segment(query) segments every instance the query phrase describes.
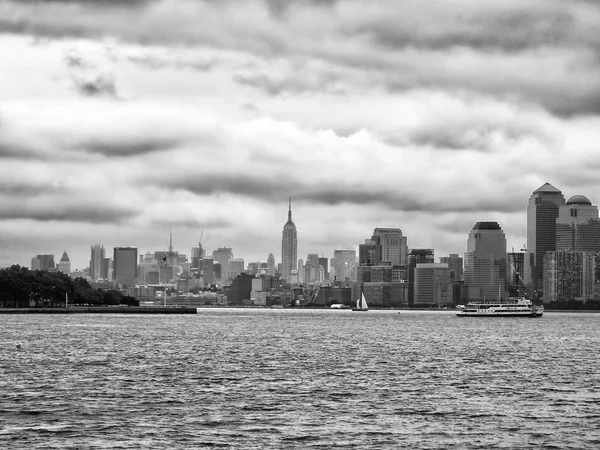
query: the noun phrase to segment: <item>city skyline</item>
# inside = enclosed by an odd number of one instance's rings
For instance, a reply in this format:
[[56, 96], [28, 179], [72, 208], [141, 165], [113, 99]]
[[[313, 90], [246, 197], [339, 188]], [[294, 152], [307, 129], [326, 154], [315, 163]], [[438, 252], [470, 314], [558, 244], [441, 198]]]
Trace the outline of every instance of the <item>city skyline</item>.
[[102, 244], [109, 254], [116, 247], [136, 246], [141, 254], [168, 248], [168, 231], [173, 230], [175, 248], [188, 255], [204, 232], [207, 252], [225, 246], [247, 261], [265, 261], [271, 252], [280, 263], [281, 235], [289, 196], [294, 199], [294, 221], [298, 231], [298, 259], [313, 253], [331, 258], [335, 249], [356, 249], [375, 228], [400, 228], [409, 248], [434, 248], [436, 257], [465, 253], [467, 234], [476, 222], [497, 221], [506, 235], [508, 249], [520, 249], [527, 240], [527, 204], [532, 192], [547, 182], [561, 190], [566, 198], [583, 194], [595, 205], [600, 203], [596, 154], [600, 145], [600, 71], [595, 23], [600, 23], [600, 5], [593, 2], [511, 1], [494, 4], [464, 1], [432, 1], [426, 9], [411, 3], [342, 1], [310, 2], [165, 0], [121, 3], [95, 0], [84, 2], [1, 2], [0, 67], [4, 82], [0, 85], [0, 268], [16, 263], [27, 267], [36, 254], [69, 255], [72, 271], [89, 266], [91, 245]]

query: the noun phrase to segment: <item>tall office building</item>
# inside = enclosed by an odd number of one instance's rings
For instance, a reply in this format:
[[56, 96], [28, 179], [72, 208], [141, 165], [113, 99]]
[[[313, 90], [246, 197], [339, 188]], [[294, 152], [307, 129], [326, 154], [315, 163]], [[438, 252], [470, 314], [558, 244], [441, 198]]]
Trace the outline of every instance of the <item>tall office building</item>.
[[298, 259], [297, 268], [298, 266], [298, 284], [302, 284], [306, 283], [305, 274], [305, 268], [304, 263], [302, 259]]
[[70, 260], [67, 254], [66, 250], [65, 249], [59, 263], [58, 268], [59, 271], [68, 275], [71, 271], [71, 265]]
[[55, 270], [56, 268], [54, 260], [54, 254], [45, 254], [43, 255], [38, 255], [32, 259], [32, 269], [47, 270]]
[[507, 254], [507, 278], [509, 293], [510, 296], [519, 297], [526, 293], [523, 275], [524, 267], [524, 252], [511, 252]]
[[215, 273], [214, 266], [212, 258], [204, 258], [199, 261], [199, 265], [201, 272], [202, 276], [203, 284], [209, 286], [215, 284]]
[[507, 258], [505, 234], [497, 222], [477, 222], [469, 234], [467, 242], [466, 265], [464, 272], [465, 284], [467, 288], [467, 300], [493, 300], [501, 298], [507, 298]]
[[463, 258], [456, 254], [451, 254], [446, 257], [440, 257], [440, 263], [444, 263], [448, 265], [450, 272], [451, 282], [457, 282], [462, 280], [463, 274]]
[[452, 286], [448, 264], [444, 263], [418, 263], [415, 268], [414, 305], [434, 305], [439, 307], [452, 302]]
[[137, 275], [137, 264], [138, 258], [137, 253], [138, 249], [135, 247], [115, 247], [113, 253], [113, 275], [116, 282], [124, 286], [135, 286]]
[[229, 278], [234, 279], [243, 272], [244, 272], [244, 268], [245, 262], [243, 258], [231, 258], [229, 261]]
[[402, 235], [401, 229], [397, 228], [375, 228], [371, 239], [378, 245], [381, 246], [381, 261], [387, 261], [394, 265], [402, 265], [406, 264], [408, 250], [406, 237]]
[[313, 283], [318, 281], [318, 277], [319, 259], [318, 254], [308, 254], [305, 265], [305, 283]]
[[337, 281], [356, 281], [356, 250], [334, 250], [334, 256], [331, 260], [331, 268]]
[[408, 302], [409, 306], [413, 306], [415, 298], [415, 271], [417, 264], [431, 264], [435, 263], [434, 253], [434, 249], [411, 249], [407, 258], [407, 267], [408, 289]]
[[580, 195], [575, 195], [568, 199], [565, 205], [560, 207], [556, 221], [556, 250], [570, 250], [596, 253], [600, 253], [600, 223], [598, 210], [598, 206], [594, 206], [587, 197]]
[[214, 262], [220, 264], [220, 277], [216, 277], [220, 280], [221, 285], [229, 284], [228, 283], [230, 279], [229, 270], [229, 262], [233, 257], [232, 249], [225, 247], [221, 247], [213, 251], [212, 258]]
[[359, 266], [372, 266], [378, 264], [382, 260], [381, 255], [381, 245], [378, 244], [376, 240], [372, 239], [366, 239], [364, 244], [359, 244]]
[[102, 276], [101, 272], [102, 270], [102, 261], [105, 257], [105, 250], [103, 246], [99, 244], [91, 246], [90, 272], [90, 276], [93, 282], [103, 277]]
[[105, 280], [110, 280], [114, 277], [112, 277], [113, 268], [112, 259], [110, 258], [103, 258], [101, 262], [101, 278]]
[[563, 301], [576, 300], [585, 302], [593, 298], [595, 279], [595, 268], [596, 258], [594, 254], [587, 252], [571, 250], [559, 250], [545, 253], [544, 272], [544, 294], [543, 299], [544, 303], [556, 301]]
[[319, 257], [318, 260], [319, 267], [323, 267], [323, 278], [322, 282], [329, 279], [328, 258], [324, 257], [323, 257]]
[[297, 271], [297, 248], [298, 244], [297, 239], [297, 232], [296, 227], [292, 220], [291, 203], [291, 199], [290, 197], [288, 215], [288, 219], [283, 228], [282, 237], [282, 279], [288, 282], [291, 282], [292, 276], [292, 271]]
[[559, 208], [565, 205], [565, 199], [561, 191], [548, 183], [546, 183], [532, 193], [527, 208], [527, 247], [524, 268], [524, 279], [527, 291], [533, 298], [537, 297], [537, 291], [543, 289], [544, 259], [546, 251], [556, 251], [556, 220], [559, 214]]
[[273, 254], [271, 253], [270, 253], [267, 259], [268, 276], [269, 275], [273, 277], [275, 276], [275, 259]]

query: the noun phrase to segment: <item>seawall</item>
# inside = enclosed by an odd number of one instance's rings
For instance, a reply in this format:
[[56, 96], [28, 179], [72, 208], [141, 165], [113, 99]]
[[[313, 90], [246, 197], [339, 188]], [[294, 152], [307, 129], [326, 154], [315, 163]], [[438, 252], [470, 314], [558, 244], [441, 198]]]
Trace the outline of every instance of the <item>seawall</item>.
[[84, 307], [69, 307], [67, 308], [0, 308], [0, 314], [197, 314], [197, 308], [173, 307]]

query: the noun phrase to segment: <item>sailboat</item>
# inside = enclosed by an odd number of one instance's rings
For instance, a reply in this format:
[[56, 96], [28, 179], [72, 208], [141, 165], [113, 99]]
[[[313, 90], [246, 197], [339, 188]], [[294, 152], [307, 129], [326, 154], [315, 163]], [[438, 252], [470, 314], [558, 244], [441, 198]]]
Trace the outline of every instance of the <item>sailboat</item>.
[[368, 311], [368, 305], [363, 292], [362, 294], [361, 292], [361, 296], [358, 300], [357, 298], [356, 307], [351, 309], [354, 311]]

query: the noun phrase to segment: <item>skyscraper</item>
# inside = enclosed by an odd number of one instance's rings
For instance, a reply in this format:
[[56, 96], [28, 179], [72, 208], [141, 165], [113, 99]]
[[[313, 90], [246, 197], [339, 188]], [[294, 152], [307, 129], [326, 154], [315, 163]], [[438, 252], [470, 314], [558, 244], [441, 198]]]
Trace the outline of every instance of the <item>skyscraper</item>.
[[545, 304], [554, 301], [565, 301], [576, 300], [585, 302], [593, 298], [594, 282], [595, 255], [588, 252], [569, 250], [559, 250], [545, 253], [544, 278], [544, 293], [543, 300]]
[[296, 227], [292, 220], [291, 203], [291, 199], [290, 197], [288, 215], [288, 220], [283, 228], [282, 237], [282, 279], [290, 283], [292, 276], [291, 278], [292, 272], [297, 270], [297, 232]]
[[527, 248], [524, 267], [524, 279], [528, 294], [533, 295], [538, 290], [543, 290], [544, 258], [546, 251], [556, 251], [556, 220], [559, 214], [559, 208], [565, 205], [565, 199], [561, 191], [548, 183], [546, 183], [532, 193], [527, 208]]
[[408, 304], [413, 307], [415, 296], [415, 271], [417, 264], [430, 264], [435, 263], [434, 256], [434, 249], [412, 249], [407, 257], [408, 298]]
[[393, 265], [402, 265], [406, 264], [407, 252], [407, 242], [406, 237], [403, 236], [400, 228], [375, 228], [372, 236], [372, 240], [381, 246], [381, 260], [390, 262]]
[[115, 281], [124, 286], [134, 286], [137, 278], [137, 248], [133, 247], [115, 247], [113, 253], [113, 266], [114, 270], [113, 273]]
[[589, 199], [582, 195], [575, 195], [568, 199], [565, 206], [560, 206], [556, 223], [556, 250], [571, 250], [585, 252], [600, 253], [600, 224], [598, 206], [593, 206]]
[[271, 253], [270, 253], [267, 260], [268, 274], [271, 276], [275, 276], [275, 259], [273, 254]]
[[71, 271], [71, 267], [70, 260], [67, 254], [66, 250], [65, 250], [60, 260], [58, 270], [68, 275]]
[[220, 276], [216, 278], [220, 280], [221, 285], [227, 284], [230, 278], [229, 273], [229, 262], [233, 257], [232, 248], [221, 247], [213, 251], [213, 262], [220, 264]]
[[102, 261], [105, 257], [105, 250], [103, 246], [98, 244], [91, 246], [90, 272], [90, 276], [93, 282], [102, 277], [101, 275], [102, 265]]
[[440, 263], [444, 263], [448, 264], [448, 268], [450, 269], [450, 273], [451, 281], [453, 282], [461, 280], [463, 275], [463, 258], [456, 254], [451, 254], [446, 257], [440, 257]]
[[506, 240], [505, 235], [500, 226], [497, 222], [477, 222], [469, 234], [467, 242], [466, 265], [464, 272], [465, 284], [467, 288], [468, 300], [493, 300], [507, 297], [507, 263]]

